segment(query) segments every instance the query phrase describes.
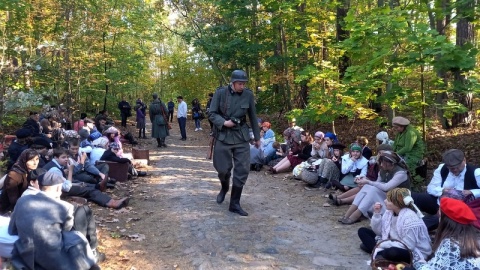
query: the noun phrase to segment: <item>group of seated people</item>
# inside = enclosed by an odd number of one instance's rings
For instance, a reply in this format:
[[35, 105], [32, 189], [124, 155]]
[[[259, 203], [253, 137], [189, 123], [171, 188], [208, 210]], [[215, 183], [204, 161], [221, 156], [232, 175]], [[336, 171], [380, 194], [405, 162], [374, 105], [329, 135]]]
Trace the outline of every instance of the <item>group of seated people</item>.
[[[394, 129], [397, 133], [393, 141], [388, 138], [388, 134], [384, 131], [377, 133], [377, 155], [373, 156], [372, 150], [367, 146], [368, 140], [362, 136], [357, 137], [357, 141], [349, 145], [347, 154], [343, 152], [345, 148], [332, 133], [315, 132], [313, 139], [310, 133], [293, 125], [284, 132], [288, 149], [286, 154], [277, 153], [277, 162], [270, 161], [269, 172], [273, 174], [292, 171], [296, 179], [306, 182], [306, 189], [323, 188], [327, 191], [333, 189], [338, 190], [327, 195], [332, 205], [350, 205], [345, 213], [338, 220], [341, 224], [350, 225], [365, 219], [371, 219], [371, 228], [360, 228], [358, 233], [362, 243], [359, 248], [369, 253], [375, 252], [373, 258], [389, 260], [393, 262], [413, 262], [407, 269], [480, 269], [480, 245], [476, 230], [480, 225], [477, 218], [480, 217], [480, 169], [467, 163], [464, 153], [456, 148], [443, 152], [443, 162], [434, 172], [425, 192], [411, 192], [415, 166], [423, 157], [424, 146], [417, 131], [413, 131], [408, 120], [402, 117], [394, 117], [393, 122]], [[265, 134], [270, 130], [270, 123], [262, 123]], [[429, 233], [437, 231], [432, 245]], [[272, 140], [264, 135], [263, 142]], [[408, 258], [411, 251], [414, 258]], [[254, 164], [251, 169], [258, 169]]]
[[50, 121], [45, 118], [41, 120], [38, 113], [31, 113], [29, 118], [21, 128], [16, 131], [16, 138], [8, 148], [9, 170], [3, 178], [0, 198], [0, 258], [11, 258], [11, 262], [15, 269], [99, 269], [97, 263], [104, 259], [104, 254], [97, 252], [96, 226], [91, 210], [85, 202], [91, 201], [101, 206], [116, 209], [128, 206], [130, 198], [126, 197], [118, 199], [113, 198], [105, 192], [107, 188], [115, 188], [116, 180], [108, 176], [110, 168], [106, 161], [128, 163], [130, 176], [145, 176], [146, 173], [135, 169], [130, 158], [124, 157], [123, 148], [120, 131], [103, 115], [98, 115], [94, 121], [84, 117], [73, 125], [76, 130], [66, 130], [59, 125], [46, 133], [40, 122]]

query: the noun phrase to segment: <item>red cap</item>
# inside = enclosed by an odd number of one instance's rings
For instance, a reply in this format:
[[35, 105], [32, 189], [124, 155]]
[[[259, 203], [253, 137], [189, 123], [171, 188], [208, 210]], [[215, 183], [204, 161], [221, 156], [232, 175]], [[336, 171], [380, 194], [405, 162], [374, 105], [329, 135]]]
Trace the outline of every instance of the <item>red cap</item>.
[[444, 197], [440, 201], [440, 208], [443, 213], [453, 220], [461, 224], [469, 224], [477, 220], [477, 219], [472, 210], [462, 201], [455, 199]]

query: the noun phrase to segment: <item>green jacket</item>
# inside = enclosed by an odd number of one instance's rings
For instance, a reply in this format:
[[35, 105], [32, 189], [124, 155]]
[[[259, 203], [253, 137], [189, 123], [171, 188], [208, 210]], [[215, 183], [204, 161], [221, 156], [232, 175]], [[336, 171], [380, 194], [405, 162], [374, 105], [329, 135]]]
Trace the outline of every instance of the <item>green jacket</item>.
[[[216, 139], [226, 144], [235, 144], [248, 142], [250, 140], [249, 127], [246, 123], [246, 117], [248, 116], [255, 140], [260, 140], [260, 131], [257, 120], [254, 96], [251, 90], [246, 89], [240, 94], [233, 92], [230, 85], [229, 86], [218, 88], [213, 96], [209, 111], [209, 119], [213, 122], [215, 129], [215, 135]], [[224, 121], [232, 117], [242, 120], [241, 124], [231, 128], [223, 127]]]
[[421, 137], [421, 135], [412, 125], [408, 125], [403, 132], [396, 135], [394, 143], [393, 148], [396, 153], [404, 158], [410, 170], [412, 167], [410, 166], [415, 166], [418, 161], [422, 159], [425, 151], [425, 145]]

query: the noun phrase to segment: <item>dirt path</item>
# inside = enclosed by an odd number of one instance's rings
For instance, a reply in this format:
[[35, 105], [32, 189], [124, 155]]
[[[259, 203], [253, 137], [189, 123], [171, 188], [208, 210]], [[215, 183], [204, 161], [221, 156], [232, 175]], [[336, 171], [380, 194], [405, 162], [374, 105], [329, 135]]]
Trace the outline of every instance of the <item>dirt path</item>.
[[[284, 175], [266, 175], [264, 171], [251, 173], [242, 196], [242, 207], [250, 214], [247, 218], [228, 212], [229, 194], [223, 204], [216, 204], [215, 198], [220, 186], [211, 162], [205, 159], [208, 141], [208, 131], [192, 132], [193, 122], [188, 120], [187, 142], [180, 141], [178, 125], [173, 122], [173, 130], [167, 140], [168, 148], [157, 148], [152, 139], [141, 140], [141, 147], [149, 149], [152, 162], [148, 178], [138, 178], [123, 185], [113, 193], [118, 197], [128, 192], [133, 198], [129, 208], [117, 212], [95, 207], [102, 241], [100, 249], [107, 254], [107, 261], [102, 264], [102, 269], [243, 269], [366, 269], [369, 256], [359, 249], [358, 228], [369, 224], [365, 221], [350, 226], [338, 224], [337, 219], [346, 211], [347, 207], [322, 207], [327, 200], [323, 191], [306, 191], [303, 184]], [[209, 125], [204, 121], [203, 126]]]

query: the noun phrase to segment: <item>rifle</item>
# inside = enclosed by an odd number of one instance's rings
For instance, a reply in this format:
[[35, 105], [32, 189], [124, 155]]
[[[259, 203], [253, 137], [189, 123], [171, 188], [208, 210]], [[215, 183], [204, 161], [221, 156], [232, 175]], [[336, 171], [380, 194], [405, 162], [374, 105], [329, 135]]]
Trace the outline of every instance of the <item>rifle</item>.
[[216, 138], [215, 140], [215, 138], [213, 134], [210, 136], [209, 145], [209, 151], [208, 151], [206, 159], [210, 159], [211, 161], [213, 154], [213, 150]]

